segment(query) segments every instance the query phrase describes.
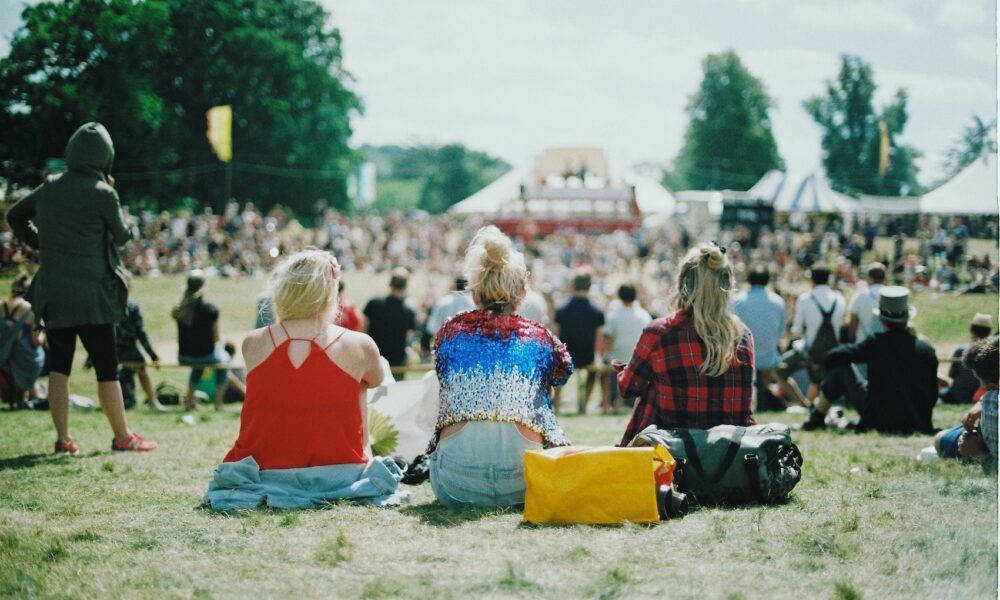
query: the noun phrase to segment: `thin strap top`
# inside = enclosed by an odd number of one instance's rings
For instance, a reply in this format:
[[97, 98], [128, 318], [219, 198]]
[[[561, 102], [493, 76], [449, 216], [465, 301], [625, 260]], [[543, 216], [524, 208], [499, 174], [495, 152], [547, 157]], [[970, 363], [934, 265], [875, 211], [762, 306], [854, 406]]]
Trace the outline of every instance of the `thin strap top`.
[[[360, 404], [362, 397], [361, 383], [335, 363], [313, 339], [309, 354], [299, 367], [294, 366], [287, 352], [288, 345], [294, 338], [289, 337], [274, 349], [266, 359], [247, 373], [247, 392], [241, 416], [240, 433], [234, 446], [225, 457], [224, 462], [234, 462], [252, 456], [261, 469], [282, 469], [366, 462], [364, 451], [364, 430]], [[340, 340], [343, 330], [327, 347]]]

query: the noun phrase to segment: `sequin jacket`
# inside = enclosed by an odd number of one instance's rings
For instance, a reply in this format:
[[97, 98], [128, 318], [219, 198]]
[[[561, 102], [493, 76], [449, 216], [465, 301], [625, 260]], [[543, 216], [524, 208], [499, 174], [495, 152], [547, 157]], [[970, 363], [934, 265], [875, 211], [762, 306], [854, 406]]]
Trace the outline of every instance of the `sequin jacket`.
[[511, 422], [524, 425], [542, 436], [546, 446], [569, 445], [569, 441], [558, 422], [549, 399], [549, 388], [563, 386], [573, 371], [572, 361], [564, 345], [540, 324], [516, 315], [498, 315], [479, 310], [472, 310], [458, 314], [446, 321], [437, 334], [434, 346], [435, 365], [440, 387], [440, 405], [435, 433], [427, 452], [433, 451], [440, 430], [452, 424], [469, 421]]

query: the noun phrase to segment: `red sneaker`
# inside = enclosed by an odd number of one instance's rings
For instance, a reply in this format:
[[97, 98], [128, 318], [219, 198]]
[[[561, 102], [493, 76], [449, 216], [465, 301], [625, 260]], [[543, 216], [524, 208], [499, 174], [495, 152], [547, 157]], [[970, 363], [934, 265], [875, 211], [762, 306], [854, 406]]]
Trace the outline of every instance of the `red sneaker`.
[[80, 451], [78, 445], [72, 440], [64, 441], [56, 439], [58, 440], [55, 442], [54, 451], [55, 454], [62, 454], [72, 456], [77, 456]]
[[112, 440], [112, 451], [124, 451], [147, 452], [157, 449], [158, 443], [151, 441], [146, 441], [135, 432], [131, 432], [126, 438], [120, 441], [116, 438]]

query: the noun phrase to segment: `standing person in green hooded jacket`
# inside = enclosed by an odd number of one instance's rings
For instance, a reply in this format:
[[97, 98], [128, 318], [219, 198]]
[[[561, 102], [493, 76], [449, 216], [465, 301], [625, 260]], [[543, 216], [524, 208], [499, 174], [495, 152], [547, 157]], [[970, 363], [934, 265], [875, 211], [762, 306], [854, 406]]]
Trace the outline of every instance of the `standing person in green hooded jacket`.
[[120, 384], [117, 379], [118, 362], [114, 323], [124, 317], [127, 299], [125, 272], [118, 251], [132, 236], [124, 221], [110, 171], [114, 157], [112, 139], [102, 124], [92, 122], [81, 126], [71, 137], [66, 147], [67, 172], [51, 177], [8, 211], [7, 220], [15, 236], [38, 251], [40, 265], [26, 297], [31, 303], [37, 323], [44, 323], [50, 351], [49, 402], [52, 416], [57, 432], [56, 453], [77, 454], [80, 450], [68, 431], [69, 407], [69, 379], [78, 336], [91, 357], [97, 375], [99, 401], [114, 433], [112, 451], [150, 451], [157, 447], [156, 442], [146, 441], [128, 429]]

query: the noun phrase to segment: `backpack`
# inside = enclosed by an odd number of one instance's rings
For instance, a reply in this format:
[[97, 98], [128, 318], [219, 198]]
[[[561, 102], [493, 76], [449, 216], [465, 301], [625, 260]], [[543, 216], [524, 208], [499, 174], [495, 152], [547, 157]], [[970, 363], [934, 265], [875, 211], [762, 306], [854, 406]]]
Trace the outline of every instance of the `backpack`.
[[815, 303], [822, 316], [822, 321], [817, 333], [808, 349], [808, 355], [813, 364], [823, 367], [827, 353], [838, 345], [838, 337], [832, 323], [832, 316], [837, 306], [837, 301], [835, 297], [829, 311], [824, 311], [815, 296], [810, 295], [810, 299]]
[[678, 490], [688, 495], [693, 503], [704, 506], [750, 504], [772, 504], [786, 501], [789, 494], [801, 479], [803, 459], [797, 446], [792, 442], [789, 427], [779, 423], [749, 426], [721, 425], [706, 429], [660, 429], [655, 425], [648, 426], [633, 439], [629, 446], [652, 446], [659, 444], [666, 446], [679, 465], [674, 475], [674, 483]]

